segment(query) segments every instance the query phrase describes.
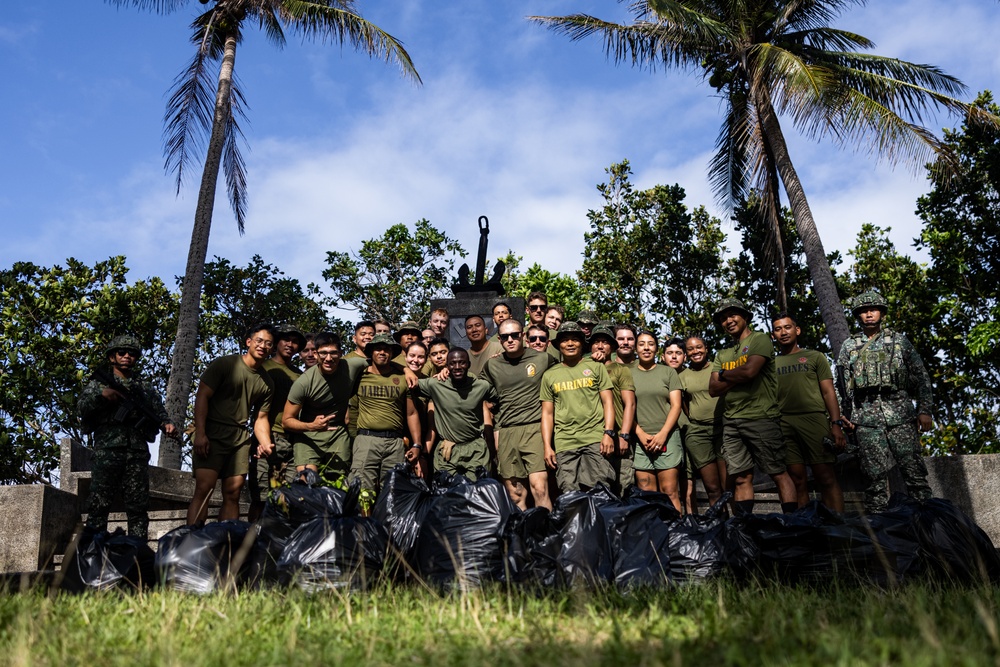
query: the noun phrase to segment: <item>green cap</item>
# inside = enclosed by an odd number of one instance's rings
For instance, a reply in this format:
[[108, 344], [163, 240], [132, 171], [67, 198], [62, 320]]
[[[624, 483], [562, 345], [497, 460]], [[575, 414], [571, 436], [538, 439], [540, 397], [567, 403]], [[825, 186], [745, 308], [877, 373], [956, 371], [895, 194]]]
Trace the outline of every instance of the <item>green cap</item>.
[[306, 344], [306, 340], [305, 336], [296, 326], [289, 324], [282, 324], [274, 327], [275, 340], [294, 338], [297, 342], [300, 350], [304, 348]]
[[571, 321], [563, 322], [559, 327], [553, 342], [558, 344], [561, 339], [570, 336], [577, 336], [586, 343], [587, 338], [585, 333], [577, 322]]
[[870, 290], [860, 294], [853, 299], [851, 305], [851, 309], [852, 315], [857, 316], [858, 312], [871, 307], [875, 307], [881, 309], [883, 313], [887, 312], [888, 305], [884, 297], [878, 292], [874, 290]]
[[612, 351], [617, 350], [618, 346], [615, 335], [611, 328], [602, 324], [597, 326], [592, 330], [588, 345], [593, 345], [593, 344], [597, 338], [602, 336], [610, 342], [612, 346]]
[[370, 358], [373, 351], [376, 346], [383, 345], [387, 346], [391, 348], [390, 356], [393, 357], [398, 356], [402, 351], [401, 347], [389, 334], [377, 334], [365, 347], [364, 352], [366, 356]]
[[742, 313], [745, 320], [751, 320], [751, 313], [740, 299], [731, 297], [723, 299], [717, 304], [716, 309], [713, 315], [713, 320], [718, 325], [720, 321], [720, 317], [722, 313], [728, 310], [736, 310]]
[[138, 339], [134, 336], [126, 334], [117, 336], [107, 345], [104, 355], [109, 356], [119, 350], [125, 350], [133, 352], [136, 356], [140, 356], [142, 352]]
[[418, 339], [422, 336], [422, 330], [417, 322], [413, 321], [405, 321], [399, 325], [396, 331], [392, 335], [392, 337], [398, 344], [403, 333], [407, 331], [411, 331], [417, 335]]
[[575, 322], [579, 324], [598, 325], [599, 320], [594, 312], [590, 310], [582, 310], [577, 316]]

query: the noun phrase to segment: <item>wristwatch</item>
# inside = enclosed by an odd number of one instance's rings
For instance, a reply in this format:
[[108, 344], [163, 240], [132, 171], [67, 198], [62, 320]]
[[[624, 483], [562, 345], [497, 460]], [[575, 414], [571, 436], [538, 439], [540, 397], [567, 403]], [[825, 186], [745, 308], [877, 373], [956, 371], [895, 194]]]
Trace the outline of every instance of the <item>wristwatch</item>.
[[629, 433], [625, 432], [621, 432], [620, 434], [619, 432], [619, 437], [628, 443], [629, 442], [631, 441], [632, 435]]
[[605, 431], [604, 429], [604, 435], [606, 435], [612, 438], [612, 439], [616, 438], [618, 434], [617, 435], [616, 431], [610, 429], [606, 429]]
[[833, 420], [832, 419], [831, 424], [836, 425], [842, 427], [844, 426], [844, 422], [843, 419], [836, 419], [838, 420]]
[[726, 370], [726, 369], [722, 368], [718, 373], [718, 378], [721, 382], [724, 378], [724, 374]]

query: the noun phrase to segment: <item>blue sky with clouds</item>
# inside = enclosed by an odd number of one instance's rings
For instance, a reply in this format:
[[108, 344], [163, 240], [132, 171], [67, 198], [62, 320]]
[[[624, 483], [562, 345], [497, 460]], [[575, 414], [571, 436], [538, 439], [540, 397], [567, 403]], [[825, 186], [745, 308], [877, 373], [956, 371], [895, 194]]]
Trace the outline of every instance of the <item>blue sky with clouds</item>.
[[[687, 190], [689, 207], [705, 203], [716, 213], [704, 174], [721, 118], [719, 102], [696, 73], [650, 73], [608, 63], [597, 39], [574, 43], [524, 20], [525, 15], [583, 13], [623, 20], [624, 7], [609, 0], [372, 0], [358, 3], [363, 15], [404, 42], [425, 83], [418, 87], [393, 68], [336, 45], [303, 44], [291, 34], [286, 49], [278, 51], [252, 30], [238, 52], [236, 67], [248, 99], [250, 123], [247, 127], [250, 205], [245, 236], [240, 237], [225, 199], [217, 203], [209, 253], [243, 264], [255, 253], [304, 281], [320, 281], [326, 250], [351, 250], [393, 224], [426, 217], [475, 252], [479, 214], [491, 219], [491, 256], [511, 250], [552, 270], [573, 271], [580, 265], [587, 211], [602, 204], [595, 188], [612, 162], [630, 159], [638, 186], [678, 183]], [[0, 117], [0, 223], [3, 229], [0, 268], [22, 260], [50, 266], [72, 256], [89, 263], [117, 254], [126, 254], [134, 279], [158, 274], [168, 280], [183, 272], [197, 194], [197, 178], [190, 179], [176, 197], [172, 177], [164, 174], [161, 137], [166, 91], [192, 55], [188, 26], [200, 3], [166, 16], [113, 7], [98, 0], [12, 2], [0, 16], [0, 56], [5, 74]], [[970, 100], [979, 89], [998, 88], [1000, 5], [992, 0], [880, 0], [846, 14], [834, 24], [874, 39], [878, 53], [939, 66], [968, 84]], [[848, 250], [863, 222], [893, 227], [893, 239], [905, 250], [919, 230], [914, 200], [927, 189], [922, 171], [874, 164], [870, 158], [799, 138], [789, 129], [790, 147], [827, 248]], [[955, 118], [928, 118], [929, 127], [955, 126]]]

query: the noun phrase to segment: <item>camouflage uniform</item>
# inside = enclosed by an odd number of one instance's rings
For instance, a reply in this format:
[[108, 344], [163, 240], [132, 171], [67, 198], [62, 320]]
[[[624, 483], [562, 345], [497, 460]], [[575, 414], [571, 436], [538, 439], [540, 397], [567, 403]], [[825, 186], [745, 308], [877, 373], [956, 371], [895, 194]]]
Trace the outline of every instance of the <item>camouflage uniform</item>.
[[[106, 399], [101, 395], [107, 385], [95, 377], [88, 382], [78, 400], [78, 413], [88, 429], [93, 429], [94, 451], [90, 490], [87, 505], [87, 528], [105, 532], [112, 502], [120, 491], [125, 505], [129, 535], [144, 539], [148, 538], [149, 479], [148, 468], [150, 455], [144, 429], [137, 427], [142, 415], [133, 411], [119, 421], [115, 418], [120, 404]], [[160, 396], [151, 386], [135, 377], [125, 378], [115, 376], [116, 380], [126, 387], [138, 389], [148, 408], [160, 418], [160, 424], [166, 423], [168, 418]], [[132, 337], [117, 337], [109, 348], [109, 352], [119, 349], [138, 349], [137, 343], [131, 345]]]
[[[862, 469], [868, 480], [864, 501], [867, 512], [878, 512], [887, 509], [888, 491], [889, 453], [891, 452], [905, 481], [909, 494], [918, 500], [931, 497], [917, 426], [917, 415], [922, 414], [932, 415], [932, 388], [929, 376], [919, 355], [906, 336], [888, 329], [883, 329], [871, 339], [863, 333], [856, 334], [844, 342], [836, 362], [843, 413], [855, 426]], [[880, 300], [877, 294], [868, 292], [870, 300]], [[884, 308], [884, 302], [874, 304]]]

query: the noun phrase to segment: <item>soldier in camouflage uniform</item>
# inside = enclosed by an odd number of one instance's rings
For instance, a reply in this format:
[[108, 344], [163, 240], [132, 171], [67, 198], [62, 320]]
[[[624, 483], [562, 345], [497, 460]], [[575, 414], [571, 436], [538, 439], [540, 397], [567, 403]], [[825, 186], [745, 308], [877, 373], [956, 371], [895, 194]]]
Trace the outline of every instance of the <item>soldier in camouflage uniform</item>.
[[[93, 433], [95, 449], [88, 502], [87, 528], [96, 531], [106, 531], [111, 503], [119, 492], [123, 497], [127, 516], [128, 534], [146, 540], [148, 535], [149, 478], [148, 474], [149, 444], [161, 428], [168, 436], [175, 437], [176, 429], [169, 421], [160, 396], [149, 384], [135, 376], [133, 368], [141, 353], [136, 337], [125, 335], [114, 338], [106, 350], [114, 380], [128, 390], [128, 396], [110, 386], [107, 380], [95, 376], [86, 385], [78, 401], [78, 411], [86, 432]], [[145, 409], [138, 407], [137, 402], [141, 402]]]
[[905, 335], [882, 327], [882, 320], [887, 311], [886, 301], [878, 292], [868, 291], [856, 297], [852, 305], [852, 313], [859, 321], [862, 331], [844, 342], [837, 359], [838, 387], [841, 391], [842, 411], [848, 426], [855, 429], [863, 471], [869, 480], [864, 503], [867, 512], [878, 512], [887, 509], [888, 493], [889, 452], [891, 452], [904, 478], [909, 494], [917, 499], [928, 499], [932, 494], [927, 482], [927, 471], [922, 459], [918, 430], [927, 431], [933, 429], [931, 381], [920, 357]]

